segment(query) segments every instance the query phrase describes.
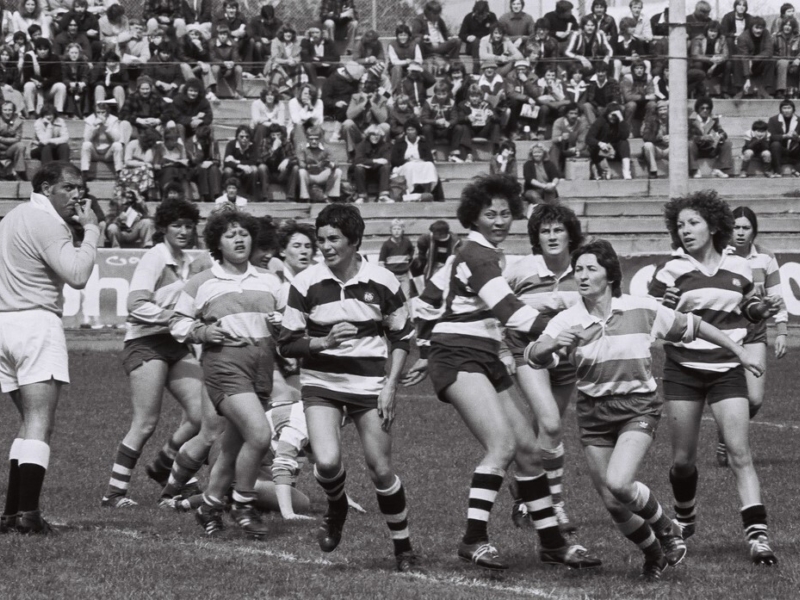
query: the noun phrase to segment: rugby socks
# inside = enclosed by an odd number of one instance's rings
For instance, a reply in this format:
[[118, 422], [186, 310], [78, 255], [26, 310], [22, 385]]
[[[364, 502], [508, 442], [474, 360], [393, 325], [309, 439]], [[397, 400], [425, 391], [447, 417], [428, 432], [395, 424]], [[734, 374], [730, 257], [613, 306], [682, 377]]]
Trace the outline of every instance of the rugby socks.
[[632, 501], [627, 503], [627, 507], [632, 512], [648, 522], [657, 537], [661, 538], [665, 536], [672, 535], [673, 525], [671, 520], [667, 517], [658, 501], [647, 486], [640, 482], [636, 481], [634, 485], [636, 489], [634, 497]]
[[492, 467], [480, 466], [474, 471], [469, 492], [467, 528], [461, 542], [468, 545], [488, 541], [488, 519], [499, 491], [503, 483], [505, 476], [504, 470]]
[[400, 478], [396, 476], [393, 484], [387, 489], [376, 489], [378, 504], [389, 528], [394, 548], [395, 555], [411, 551], [408, 523], [405, 492]]
[[341, 466], [339, 473], [331, 478], [326, 478], [320, 474], [315, 464], [314, 474], [316, 479], [323, 489], [327, 497], [329, 508], [332, 512], [341, 513], [346, 513], [348, 509], [348, 501], [345, 492], [346, 470]]
[[515, 477], [521, 500], [525, 505], [539, 537], [543, 549], [558, 549], [567, 545], [560, 531], [553, 506], [547, 474], [543, 473], [535, 477], [525, 477], [519, 476]]
[[130, 484], [131, 476], [141, 454], [141, 452], [135, 450], [121, 443], [118, 448], [116, 457], [108, 487], [105, 497], [110, 498], [117, 496], [126, 496]]
[[664, 555], [661, 546], [648, 522], [637, 514], [631, 514], [629, 519], [622, 521], [614, 520], [617, 527], [624, 536], [639, 547], [648, 559], [654, 559]]
[[256, 498], [256, 494], [255, 490], [240, 490], [234, 489], [231, 498], [235, 507], [240, 509], [250, 507], [252, 506]]
[[15, 515], [18, 511], [20, 478], [19, 469], [19, 463], [20, 449], [23, 442], [22, 438], [16, 438], [12, 443], [9, 453], [9, 475], [5, 508], [2, 515]]
[[756, 539], [761, 535], [767, 533], [767, 515], [766, 510], [763, 504], [755, 504], [741, 508], [741, 513], [746, 540], [751, 541]]
[[694, 524], [696, 519], [696, 494], [698, 482], [698, 472], [696, 468], [690, 475], [682, 477], [677, 475], [673, 467], [669, 475], [675, 501], [674, 507], [678, 523], [683, 526]]
[[39, 500], [50, 456], [50, 448], [47, 443], [37, 440], [23, 440], [19, 446], [19, 501], [18, 508], [19, 512], [35, 511], [39, 509]]
[[171, 471], [175, 459], [179, 451], [179, 446], [175, 446], [171, 439], [159, 452], [151, 467], [152, 470], [158, 474], [163, 474], [166, 478]]
[[563, 502], [562, 488], [562, 484], [564, 469], [564, 448], [563, 443], [559, 443], [555, 448], [541, 448], [542, 462], [542, 466], [546, 473], [553, 504], [559, 504]]
[[183, 489], [196, 473], [202, 468], [203, 462], [194, 460], [194, 459], [179, 452], [174, 461], [167, 484], [162, 491], [162, 496], [170, 498], [179, 495]]

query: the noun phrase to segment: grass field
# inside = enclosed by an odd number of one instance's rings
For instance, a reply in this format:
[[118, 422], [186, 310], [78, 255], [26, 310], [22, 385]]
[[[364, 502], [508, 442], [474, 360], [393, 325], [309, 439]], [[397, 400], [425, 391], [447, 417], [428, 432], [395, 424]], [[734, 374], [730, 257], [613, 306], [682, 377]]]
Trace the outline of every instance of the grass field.
[[[489, 527], [492, 539], [512, 567], [502, 578], [491, 578], [456, 560], [455, 551], [464, 526], [468, 480], [481, 452], [452, 409], [435, 400], [428, 384], [403, 392], [395, 428], [395, 465], [407, 488], [413, 543], [426, 560], [425, 576], [395, 575], [388, 532], [381, 518], [352, 426], [345, 431], [348, 490], [369, 512], [365, 515], [350, 514], [341, 546], [331, 555], [322, 555], [313, 539], [317, 523], [286, 524], [278, 516], [268, 518], [274, 533], [264, 542], [247, 541], [231, 526], [221, 539], [207, 540], [192, 516], [162, 511], [155, 506], [159, 490], [138, 468], [129, 495], [142, 504], [132, 509], [112, 511], [98, 506], [107, 482], [114, 451], [128, 426], [130, 413], [127, 382], [115, 352], [73, 352], [70, 357], [73, 382], [61, 402], [43, 505], [49, 520], [68, 526], [58, 538], [0, 536], [0, 598], [318, 598], [339, 599], [374, 598], [488, 599], [525, 598], [663, 598], [788, 599], [800, 597], [800, 527], [798, 523], [800, 406], [796, 401], [796, 349], [785, 361], [770, 361], [767, 402], [752, 427], [752, 439], [779, 566], [769, 569], [751, 566], [743, 538], [732, 474], [714, 463], [715, 430], [710, 418], [703, 422], [698, 534], [690, 540], [687, 560], [658, 584], [646, 585], [637, 580], [642, 558], [638, 550], [617, 532], [591, 487], [577, 441], [573, 409], [567, 415], [567, 504], [572, 518], [579, 527], [578, 540], [604, 559], [603, 569], [580, 574], [541, 566], [534, 531], [515, 529], [509, 518], [511, 502], [505, 489], [500, 496]], [[666, 505], [672, 501], [668, 483], [669, 447], [665, 422], [641, 477]], [[151, 460], [180, 415], [169, 401], [162, 424], [139, 465]], [[313, 514], [319, 518], [325, 501], [309, 472], [304, 472], [298, 485], [311, 496]], [[5, 454], [18, 422], [8, 401], [0, 425]], [[0, 489], [5, 490], [5, 466]]]

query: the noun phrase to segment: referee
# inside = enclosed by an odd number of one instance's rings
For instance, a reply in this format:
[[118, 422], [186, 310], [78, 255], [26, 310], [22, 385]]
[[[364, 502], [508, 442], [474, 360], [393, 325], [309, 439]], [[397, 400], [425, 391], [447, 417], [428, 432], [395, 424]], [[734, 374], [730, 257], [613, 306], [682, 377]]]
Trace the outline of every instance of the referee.
[[[18, 436], [11, 445], [7, 498], [0, 524], [0, 532], [16, 531], [26, 534], [48, 534], [54, 531], [42, 517], [39, 508], [39, 499], [50, 456], [49, 440], [54, 426], [54, 417], [62, 384], [69, 383], [67, 348], [61, 321], [63, 287], [65, 283], [77, 289], [85, 287], [94, 267], [99, 233], [98, 222], [89, 200], [85, 206], [80, 205], [84, 185], [79, 169], [67, 162], [51, 162], [44, 165], [33, 178], [31, 200], [14, 208], [0, 223], [0, 390], [10, 395], [23, 420]], [[85, 230], [83, 242], [75, 248], [69, 222], [79, 223]]]

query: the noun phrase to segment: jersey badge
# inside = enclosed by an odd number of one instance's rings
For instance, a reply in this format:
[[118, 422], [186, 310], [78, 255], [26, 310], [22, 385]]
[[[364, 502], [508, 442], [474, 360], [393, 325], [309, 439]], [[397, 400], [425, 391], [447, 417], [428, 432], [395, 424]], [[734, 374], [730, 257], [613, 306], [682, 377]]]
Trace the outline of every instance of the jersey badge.
[[742, 285], [741, 281], [737, 278], [733, 278], [732, 280], [732, 284], [733, 286], [741, 288], [742, 286]]
[[373, 293], [369, 292], [365, 292], [364, 296], [364, 300], [366, 303], [370, 303], [374, 302], [374, 297]]

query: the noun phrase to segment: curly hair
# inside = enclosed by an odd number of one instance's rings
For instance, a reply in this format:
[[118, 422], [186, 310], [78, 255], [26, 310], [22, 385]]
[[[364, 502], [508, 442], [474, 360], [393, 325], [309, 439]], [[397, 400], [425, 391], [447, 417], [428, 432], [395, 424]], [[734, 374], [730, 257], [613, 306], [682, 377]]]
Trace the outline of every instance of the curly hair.
[[301, 235], [307, 237], [311, 244], [312, 256], [317, 253], [316, 232], [314, 226], [306, 223], [302, 223], [298, 222], [293, 219], [288, 219], [281, 222], [277, 231], [279, 249], [282, 251], [286, 249], [294, 235]]
[[280, 250], [279, 244], [277, 228], [271, 216], [267, 215], [257, 219], [259, 228], [257, 236], [253, 239], [253, 250], [257, 250], [267, 251], [274, 255]]
[[734, 221], [739, 218], [745, 218], [750, 222], [753, 232], [751, 241], [754, 241], [758, 233], [758, 220], [756, 214], [749, 207], [743, 206], [739, 206], [732, 210]]
[[224, 234], [232, 225], [237, 224], [247, 230], [252, 240], [251, 248], [259, 232], [259, 223], [257, 219], [249, 214], [237, 211], [228, 210], [215, 212], [208, 219], [203, 233], [206, 246], [214, 259], [220, 262], [222, 261], [222, 253], [220, 247], [221, 238]]
[[664, 212], [666, 225], [672, 240], [673, 249], [683, 248], [678, 231], [677, 221], [680, 214], [684, 209], [695, 210], [706, 222], [711, 234], [713, 246], [717, 252], [722, 252], [731, 240], [735, 218], [731, 209], [727, 202], [720, 198], [717, 192], [713, 190], [704, 190], [671, 200], [665, 204]]
[[581, 256], [590, 254], [595, 256], [599, 265], [606, 269], [607, 280], [611, 288], [613, 297], [620, 297], [622, 294], [622, 272], [618, 256], [610, 242], [602, 239], [595, 239], [580, 247], [572, 253], [571, 260], [571, 265], [574, 271], [578, 258]]
[[561, 223], [565, 228], [568, 235], [568, 252], [574, 252], [584, 242], [584, 236], [582, 232], [581, 222], [573, 210], [563, 205], [540, 204], [528, 220], [528, 233], [533, 253], [539, 255], [542, 251], [540, 241], [540, 230], [543, 225]]
[[192, 221], [195, 225], [199, 222], [200, 214], [194, 203], [184, 200], [174, 200], [159, 205], [155, 213], [154, 222], [157, 229], [164, 230], [171, 224], [179, 220], [188, 219]]
[[365, 228], [365, 224], [359, 210], [353, 205], [334, 203], [326, 206], [318, 215], [315, 222], [315, 228], [317, 232], [323, 227], [328, 226], [339, 229], [351, 245], [355, 245], [357, 250], [360, 247]]
[[503, 175], [482, 175], [474, 178], [463, 188], [457, 213], [457, 217], [462, 226], [468, 229], [472, 229], [482, 210], [491, 205], [493, 199], [500, 198], [507, 201], [513, 217], [518, 219], [523, 213], [523, 206], [521, 198], [521, 186], [516, 179]]

